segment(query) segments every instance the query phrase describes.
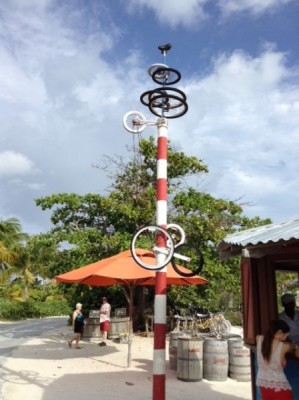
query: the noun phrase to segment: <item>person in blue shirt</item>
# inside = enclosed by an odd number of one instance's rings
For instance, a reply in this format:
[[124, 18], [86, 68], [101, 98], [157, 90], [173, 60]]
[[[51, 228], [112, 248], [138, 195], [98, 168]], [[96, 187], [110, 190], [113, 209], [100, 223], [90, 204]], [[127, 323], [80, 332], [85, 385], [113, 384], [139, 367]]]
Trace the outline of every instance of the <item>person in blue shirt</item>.
[[75, 335], [68, 343], [69, 348], [72, 348], [72, 342], [75, 341], [76, 343], [75, 348], [77, 349], [81, 349], [81, 347], [79, 347], [79, 342], [81, 339], [83, 334], [84, 322], [84, 317], [82, 313], [82, 304], [77, 302], [76, 307], [76, 308], [73, 313], [72, 318], [72, 325]]

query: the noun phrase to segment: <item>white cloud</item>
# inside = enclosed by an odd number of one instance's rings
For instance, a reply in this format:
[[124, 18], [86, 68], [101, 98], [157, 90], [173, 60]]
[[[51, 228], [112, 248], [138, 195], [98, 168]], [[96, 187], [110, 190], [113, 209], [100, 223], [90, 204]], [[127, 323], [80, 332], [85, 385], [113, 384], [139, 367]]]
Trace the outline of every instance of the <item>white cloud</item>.
[[[92, 163], [101, 163], [102, 154], [112, 156], [119, 154], [126, 156], [127, 147], [133, 144], [134, 136], [127, 133], [122, 126], [122, 117], [127, 111], [136, 109], [144, 112], [139, 103], [139, 94], [152, 87], [146, 71], [140, 64], [143, 60], [137, 51], [128, 52], [123, 60], [116, 55], [111, 62], [105, 51], [112, 48], [120, 32], [112, 25], [108, 35], [103, 20], [104, 12], [86, 15], [81, 8], [64, 5], [57, 7], [49, 0], [36, 7], [34, 0], [26, 1], [0, 2], [0, 13], [4, 22], [0, 31], [0, 110], [0, 149], [10, 149], [0, 153], [0, 174], [6, 178], [1, 180], [0, 207], [7, 215], [23, 215], [27, 225], [38, 226], [42, 220], [45, 227], [49, 217], [35, 207], [33, 198], [61, 192], [96, 192], [105, 194], [108, 183], [105, 173], [92, 167]], [[179, 143], [188, 154], [193, 154], [207, 162], [211, 172], [204, 185], [214, 196], [232, 199], [245, 195], [246, 200], [255, 204], [254, 210], [259, 215], [269, 216], [276, 215], [283, 198], [291, 211], [299, 204], [297, 185], [298, 158], [296, 152], [298, 145], [298, 88], [291, 84], [297, 73], [288, 67], [286, 55], [269, 46], [260, 56], [254, 58], [241, 51], [221, 55], [215, 58], [210, 72], [203, 76], [199, 74], [191, 79], [184, 77], [185, 89], [188, 98], [189, 110], [185, 117], [169, 122], [169, 138]], [[203, 10], [206, 1], [166, 2], [148, 1], [148, 6], [140, 0], [139, 7], [149, 7], [169, 24], [190, 24], [206, 16]], [[38, 180], [23, 175], [36, 173], [36, 165], [39, 169]], [[155, 135], [155, 127], [144, 131], [144, 136]], [[152, 120], [153, 116], [146, 112], [146, 116]], [[104, 3], [93, 1], [94, 6]]]
[[274, 11], [290, 2], [295, 0], [190, 0], [186, 1], [160, 0], [126, 0], [124, 3], [126, 4], [128, 12], [133, 15], [146, 9], [153, 11], [157, 20], [162, 24], [166, 24], [172, 27], [175, 27], [180, 25], [188, 29], [200, 28], [205, 21], [212, 16], [208, 6], [214, 6], [218, 7], [223, 15], [227, 17], [240, 12], [248, 12], [253, 15], [257, 16], [269, 11]]
[[20, 153], [12, 151], [5, 151], [0, 153], [0, 176], [26, 175], [33, 172], [34, 163], [27, 157]]
[[126, 4], [130, 13], [133, 14], [143, 9], [144, 8], [152, 10], [161, 24], [167, 24], [173, 27], [181, 25], [188, 29], [197, 25], [207, 18], [207, 14], [203, 7], [211, 0], [190, 0], [186, 1], [160, 0], [127, 0]]
[[222, 11], [224, 15], [228, 16], [229, 15], [237, 13], [246, 11], [251, 13], [255, 15], [259, 15], [265, 12], [275, 10], [281, 6], [285, 5], [294, 0], [218, 0], [218, 5]]
[[[284, 204], [285, 193], [292, 192], [292, 198], [287, 201], [293, 205], [292, 210], [297, 209], [299, 215], [299, 190], [294, 190], [298, 183], [299, 160], [296, 154], [299, 144], [298, 114], [299, 106], [299, 88], [292, 83], [299, 72], [288, 68], [286, 55], [273, 50], [267, 50], [255, 59], [242, 52], [235, 52], [230, 55], [222, 55], [215, 59], [212, 72], [207, 77], [191, 80], [185, 87], [190, 108], [182, 124], [185, 128], [184, 148], [203, 159], [208, 165], [211, 173], [207, 179], [208, 189], [218, 196], [233, 199], [245, 196], [245, 202], [267, 205], [268, 209], [264, 208], [261, 214], [268, 216]], [[182, 126], [179, 130], [175, 129], [175, 140], [182, 141]]]

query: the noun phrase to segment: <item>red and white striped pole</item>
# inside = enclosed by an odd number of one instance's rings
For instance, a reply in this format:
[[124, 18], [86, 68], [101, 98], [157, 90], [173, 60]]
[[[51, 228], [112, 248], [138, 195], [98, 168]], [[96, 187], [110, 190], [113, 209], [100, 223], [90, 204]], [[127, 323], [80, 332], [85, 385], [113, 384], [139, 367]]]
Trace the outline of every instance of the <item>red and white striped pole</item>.
[[[166, 354], [165, 350], [166, 336], [166, 298], [167, 286], [166, 279], [167, 267], [156, 272], [155, 293], [154, 337], [153, 375], [153, 400], [165, 400], [166, 372]], [[167, 119], [162, 117], [157, 120], [158, 135], [157, 148], [157, 170], [156, 193], [156, 224], [163, 228], [167, 229], [167, 158], [168, 136], [168, 126]], [[162, 264], [166, 257], [163, 253], [156, 254], [156, 264]], [[166, 247], [165, 239], [158, 238], [157, 247]]]

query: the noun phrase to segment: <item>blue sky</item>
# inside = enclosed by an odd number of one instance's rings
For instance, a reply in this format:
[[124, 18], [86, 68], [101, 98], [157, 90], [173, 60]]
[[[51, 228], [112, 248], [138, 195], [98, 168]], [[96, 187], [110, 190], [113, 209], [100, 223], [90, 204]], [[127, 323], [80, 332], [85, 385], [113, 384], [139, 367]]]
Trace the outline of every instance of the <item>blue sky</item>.
[[[149, 120], [155, 118], [139, 101], [140, 94], [155, 87], [146, 71], [151, 64], [164, 61], [156, 46], [170, 42], [173, 46], [167, 57], [167, 64], [181, 72], [183, 79], [176, 85], [187, 94], [189, 110], [185, 117], [169, 121], [169, 138], [181, 150], [204, 160], [211, 171], [206, 177], [199, 177], [194, 183], [198, 189], [222, 198], [242, 201], [246, 215], [272, 218], [274, 222], [299, 216], [298, 150], [299, 146], [299, 89], [298, 85], [299, 67], [299, 3], [295, 0], [108, 0], [73, 0], [65, 1], [43, 0], [0, 0], [0, 215], [2, 219], [18, 217], [27, 232], [36, 233], [49, 229], [49, 215], [36, 207], [33, 199], [54, 193], [65, 192], [106, 194], [110, 182], [101, 170], [92, 168], [92, 164], [101, 164], [103, 156], [127, 155], [127, 146], [133, 145], [133, 138], [122, 126], [122, 115], [131, 110], [141, 111]], [[148, 128], [142, 132], [145, 137], [156, 134], [155, 128]]]

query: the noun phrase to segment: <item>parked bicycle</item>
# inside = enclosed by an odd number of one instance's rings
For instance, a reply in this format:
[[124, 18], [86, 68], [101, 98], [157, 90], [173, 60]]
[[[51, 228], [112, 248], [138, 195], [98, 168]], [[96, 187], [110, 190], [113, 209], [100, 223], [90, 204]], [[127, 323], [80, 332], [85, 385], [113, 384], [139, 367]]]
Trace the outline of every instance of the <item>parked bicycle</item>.
[[195, 328], [198, 332], [209, 330], [211, 334], [215, 335], [218, 338], [228, 335], [231, 329], [231, 324], [229, 320], [225, 319], [223, 313], [217, 313], [215, 314], [210, 314], [208, 317], [200, 318], [196, 321]]
[[218, 338], [228, 335], [231, 329], [231, 324], [229, 320], [225, 319], [223, 313], [219, 312], [214, 314], [208, 311], [201, 308], [189, 306], [185, 315], [181, 315], [181, 310], [177, 308], [174, 309], [173, 317], [175, 325], [174, 332], [189, 333], [193, 336], [198, 336], [202, 333], [210, 332], [210, 333]]

